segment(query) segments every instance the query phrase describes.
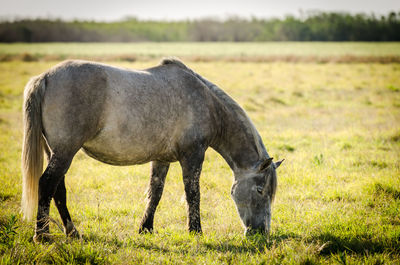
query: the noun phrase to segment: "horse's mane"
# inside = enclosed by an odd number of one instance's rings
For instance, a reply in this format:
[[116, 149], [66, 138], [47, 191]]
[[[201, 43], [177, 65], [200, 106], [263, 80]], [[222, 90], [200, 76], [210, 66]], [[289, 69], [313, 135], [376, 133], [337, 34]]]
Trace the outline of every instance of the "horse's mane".
[[178, 59], [174, 58], [164, 58], [160, 64], [163, 65], [168, 65], [172, 64], [177, 66], [189, 72], [195, 76], [209, 88], [213, 93], [226, 107], [234, 112], [244, 126], [247, 132], [254, 137], [255, 142], [258, 154], [262, 157], [269, 156], [266, 152], [265, 148], [259, 135], [254, 125], [244, 110], [226, 93], [220, 88], [200, 75], [195, 72], [184, 64], [183, 62]]

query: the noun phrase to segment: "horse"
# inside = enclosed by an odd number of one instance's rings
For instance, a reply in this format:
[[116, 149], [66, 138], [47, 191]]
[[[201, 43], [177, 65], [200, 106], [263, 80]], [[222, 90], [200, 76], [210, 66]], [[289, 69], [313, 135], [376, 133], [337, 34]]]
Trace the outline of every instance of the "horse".
[[[200, 218], [200, 192], [199, 179], [206, 150], [211, 147], [223, 157], [233, 171], [234, 179], [231, 194], [247, 235], [259, 231], [269, 234], [271, 219], [271, 205], [275, 195], [277, 186], [276, 170], [283, 161], [274, 162], [268, 154], [260, 136], [244, 110], [223, 90], [189, 68], [180, 60], [173, 58], [164, 58], [158, 66], [143, 70], [132, 70], [99, 63], [80, 60], [66, 60], [27, 82], [24, 92], [23, 113], [24, 131], [22, 153], [22, 165], [23, 185], [21, 208], [25, 219], [31, 220], [36, 210], [35, 242], [49, 239], [49, 209], [52, 198], [61, 217], [66, 236], [81, 237], [72, 221], [66, 202], [65, 176], [76, 153], [81, 149], [92, 158], [111, 165], [131, 165], [151, 162], [151, 173], [148, 194], [148, 200], [139, 229], [139, 233], [152, 232], [155, 211], [161, 198], [170, 163], [178, 161], [182, 169], [188, 216], [187, 224], [189, 232], [202, 233]], [[44, 155], [48, 163], [43, 173]]]

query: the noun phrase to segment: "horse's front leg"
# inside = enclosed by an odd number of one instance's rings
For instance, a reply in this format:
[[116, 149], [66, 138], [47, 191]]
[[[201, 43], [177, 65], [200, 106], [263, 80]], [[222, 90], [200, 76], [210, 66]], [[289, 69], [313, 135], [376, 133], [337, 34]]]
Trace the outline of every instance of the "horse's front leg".
[[202, 233], [200, 215], [200, 187], [199, 183], [202, 166], [204, 159], [204, 151], [199, 152], [194, 152], [180, 160], [180, 163], [182, 167], [184, 187], [185, 189], [186, 199], [188, 207], [188, 226], [189, 232]]
[[152, 232], [153, 230], [154, 215], [157, 207], [161, 198], [164, 186], [165, 180], [169, 167], [169, 163], [164, 163], [153, 161], [152, 164], [151, 176], [148, 191], [148, 200], [145, 212], [140, 224], [139, 233]]

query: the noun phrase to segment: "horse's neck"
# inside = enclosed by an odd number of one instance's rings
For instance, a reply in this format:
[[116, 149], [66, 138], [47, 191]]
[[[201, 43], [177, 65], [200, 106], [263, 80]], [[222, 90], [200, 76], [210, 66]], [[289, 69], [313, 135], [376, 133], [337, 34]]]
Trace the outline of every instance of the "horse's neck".
[[219, 123], [217, 126], [219, 130], [218, 136], [216, 142], [211, 146], [222, 155], [236, 175], [236, 172], [245, 171], [256, 166], [258, 162], [266, 157], [269, 157], [265, 148], [254, 126], [244, 111], [233, 99], [217, 86], [200, 75], [188, 69], [190, 71], [202, 81], [212, 92], [218, 100], [216, 100], [216, 104], [220, 110], [216, 119]]
[[264, 157], [268, 155], [263, 144], [258, 134], [250, 120], [245, 116], [240, 119], [233, 113], [228, 113], [224, 112], [224, 117], [220, 117], [221, 124], [220, 125], [220, 134], [217, 143], [212, 147], [222, 155], [236, 175], [236, 173], [249, 170], [255, 167]]

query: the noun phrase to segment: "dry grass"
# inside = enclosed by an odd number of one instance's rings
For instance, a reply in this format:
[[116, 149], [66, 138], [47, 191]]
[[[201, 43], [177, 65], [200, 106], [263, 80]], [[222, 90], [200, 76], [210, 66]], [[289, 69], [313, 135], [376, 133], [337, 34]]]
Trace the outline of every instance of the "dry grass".
[[[257, 127], [271, 156], [287, 159], [278, 171], [279, 182], [276, 200], [273, 206], [272, 233], [270, 241], [260, 237], [245, 240], [239, 218], [229, 194], [232, 178], [229, 168], [220, 156], [210, 149], [207, 153], [201, 179], [203, 236], [189, 236], [186, 231], [186, 215], [181, 170], [177, 164], [173, 164], [167, 177], [166, 188], [155, 218], [156, 235], [138, 235], [137, 231], [144, 208], [144, 201], [149, 172], [149, 165], [129, 167], [112, 167], [93, 160], [82, 153], [77, 154], [67, 175], [67, 190], [70, 210], [78, 228], [85, 238], [81, 241], [66, 240], [55, 225], [51, 225], [56, 240], [53, 244], [35, 245], [32, 241], [34, 224], [23, 222], [19, 214], [19, 199], [21, 194], [20, 171], [22, 90], [29, 77], [38, 74], [58, 62], [29, 62], [13, 61], [0, 63], [0, 261], [5, 264], [28, 263], [60, 263], [81, 264], [86, 263], [147, 264], [151, 263], [192, 264], [318, 264], [322, 263], [379, 264], [400, 264], [400, 224], [400, 140], [400, 65], [396, 63], [383, 64], [365, 63], [320, 64], [311, 62], [301, 63], [228, 62], [224, 61], [188, 62], [189, 66], [223, 88], [245, 108]], [[154, 61], [110, 62], [115, 65], [134, 68], [146, 68], [158, 62]], [[59, 220], [56, 210], [52, 205], [51, 214], [54, 219]]]
[[[317, 63], [321, 64], [332, 63], [348, 64], [361, 63], [378, 63], [385, 64], [400, 63], [400, 56], [393, 55], [381, 56], [334, 55], [328, 56], [304, 55], [263, 55], [229, 56], [195, 56], [189, 55], [180, 57], [186, 62], [244, 62], [267, 63], [279, 62], [296, 63]], [[88, 55], [71, 56], [59, 55], [42, 55], [27, 53], [21, 54], [6, 54], [0, 55], [0, 62], [20, 61], [27, 62], [38, 62], [36, 61], [48, 62], [59, 61], [69, 59], [77, 59], [98, 61], [105, 62], [113, 61], [118, 62], [153, 61], [155, 56], [145, 55], [134, 55], [128, 54], [92, 56]]]

